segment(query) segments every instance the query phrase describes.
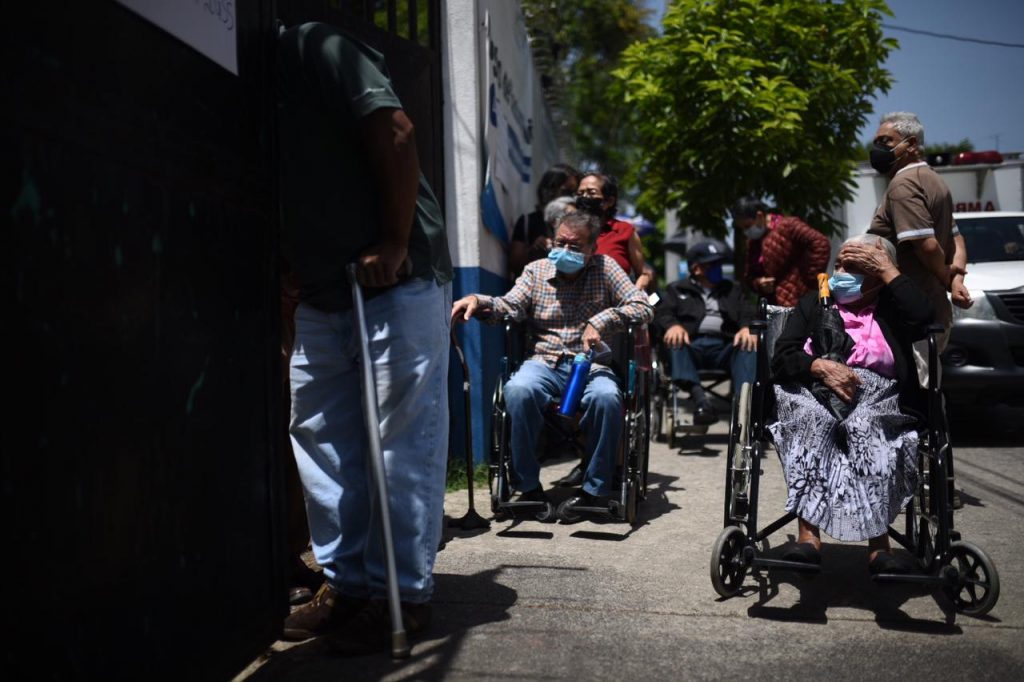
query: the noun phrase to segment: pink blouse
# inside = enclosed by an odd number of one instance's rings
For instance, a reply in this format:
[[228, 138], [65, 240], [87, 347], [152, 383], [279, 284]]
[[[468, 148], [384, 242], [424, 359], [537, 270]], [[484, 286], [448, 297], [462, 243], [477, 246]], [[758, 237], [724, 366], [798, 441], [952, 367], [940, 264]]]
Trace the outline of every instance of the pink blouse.
[[[848, 366], [866, 368], [888, 378], [895, 378], [895, 361], [892, 351], [874, 317], [877, 304], [873, 303], [855, 312], [840, 305], [836, 305], [844, 321], [847, 334], [853, 339], [854, 346], [846, 362]], [[806, 353], [813, 354], [810, 337], [803, 346]]]

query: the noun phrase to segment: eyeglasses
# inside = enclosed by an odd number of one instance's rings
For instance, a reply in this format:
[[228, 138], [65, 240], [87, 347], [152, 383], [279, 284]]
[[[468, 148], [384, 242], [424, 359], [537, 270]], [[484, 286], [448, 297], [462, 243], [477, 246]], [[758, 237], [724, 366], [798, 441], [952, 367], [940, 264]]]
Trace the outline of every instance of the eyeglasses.
[[565, 249], [576, 253], [580, 253], [583, 251], [583, 247], [581, 245], [563, 240], [556, 239], [553, 243], [555, 247]]

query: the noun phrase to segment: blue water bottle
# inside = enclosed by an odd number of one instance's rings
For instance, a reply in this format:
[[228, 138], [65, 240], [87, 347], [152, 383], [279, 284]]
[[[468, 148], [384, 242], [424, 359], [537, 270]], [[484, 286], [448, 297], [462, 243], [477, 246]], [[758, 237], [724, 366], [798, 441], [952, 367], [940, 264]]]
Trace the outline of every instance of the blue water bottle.
[[580, 353], [576, 355], [566, 388], [559, 409], [559, 414], [564, 417], [572, 418], [578, 410], [588, 378], [593, 354], [592, 350], [586, 354]]

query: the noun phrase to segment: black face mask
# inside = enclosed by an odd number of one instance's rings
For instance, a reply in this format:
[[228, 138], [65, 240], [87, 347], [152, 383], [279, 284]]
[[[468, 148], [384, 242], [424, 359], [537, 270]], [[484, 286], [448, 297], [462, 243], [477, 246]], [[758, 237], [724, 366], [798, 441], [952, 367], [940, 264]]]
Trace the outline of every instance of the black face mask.
[[602, 198], [579, 195], [575, 198], [575, 203], [577, 210], [596, 215], [602, 215], [604, 212], [602, 206], [604, 199]]
[[869, 158], [871, 167], [884, 176], [889, 174], [899, 158], [895, 154], [895, 149], [906, 140], [903, 140], [892, 148], [888, 148], [874, 143], [869, 154]]

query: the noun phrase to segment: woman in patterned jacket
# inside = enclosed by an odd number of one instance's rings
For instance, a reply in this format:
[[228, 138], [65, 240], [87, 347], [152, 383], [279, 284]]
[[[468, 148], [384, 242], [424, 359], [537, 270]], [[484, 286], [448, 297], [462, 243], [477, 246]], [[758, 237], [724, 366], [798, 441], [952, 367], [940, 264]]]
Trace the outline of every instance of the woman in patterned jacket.
[[[934, 312], [926, 296], [895, 264], [896, 252], [891, 243], [874, 235], [860, 235], [843, 244], [832, 279], [832, 296], [854, 345], [844, 364], [815, 356], [809, 340], [822, 310], [816, 292], [804, 296], [789, 316], [775, 346], [772, 365], [777, 411], [776, 422], [768, 425], [783, 466], [789, 492], [786, 509], [799, 517], [799, 538], [783, 555], [788, 560], [820, 563], [820, 530], [841, 541], [869, 541], [869, 568], [874, 574], [906, 571], [905, 565], [893, 556], [886, 530], [915, 492], [917, 480], [917, 422], [923, 397], [915, 379], [911, 343], [925, 337]], [[854, 409], [840, 421], [811, 394], [810, 385], [819, 380]]]
[[825, 270], [831, 254], [831, 246], [828, 238], [796, 217], [778, 215], [757, 199], [746, 198], [738, 201], [730, 210], [737, 236], [746, 236], [746, 261], [742, 280], [745, 288], [764, 296], [770, 304], [793, 307], [803, 295], [815, 287], [817, 274]]

